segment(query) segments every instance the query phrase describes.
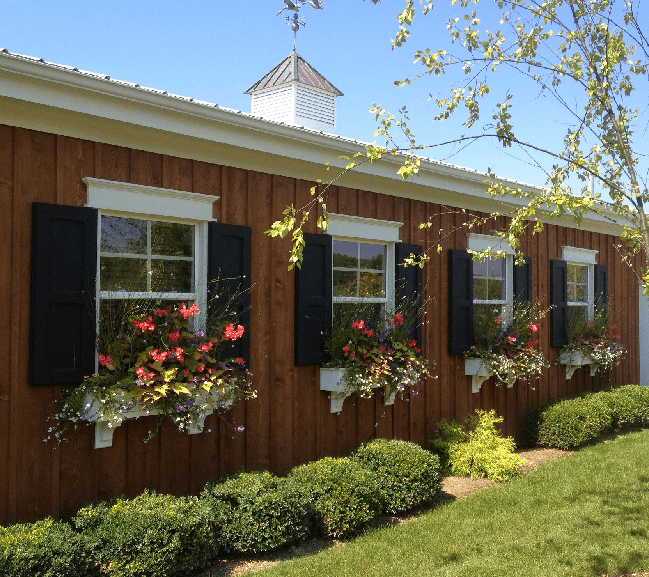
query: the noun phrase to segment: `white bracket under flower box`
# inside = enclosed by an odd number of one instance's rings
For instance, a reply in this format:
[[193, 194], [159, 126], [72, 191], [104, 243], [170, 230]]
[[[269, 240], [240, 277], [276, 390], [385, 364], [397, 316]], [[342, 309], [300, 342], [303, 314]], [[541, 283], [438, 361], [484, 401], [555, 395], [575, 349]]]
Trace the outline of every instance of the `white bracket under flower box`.
[[[355, 391], [346, 389], [344, 379], [347, 369], [343, 368], [336, 368], [320, 367], [320, 390], [330, 392], [330, 413], [341, 413], [344, 401], [347, 397], [352, 395]], [[393, 405], [395, 400], [396, 392], [388, 397], [384, 398], [384, 406]]]
[[559, 363], [565, 365], [566, 365], [566, 379], [570, 380], [577, 369], [585, 365], [590, 365], [590, 376], [592, 377], [596, 375], [596, 367], [593, 366], [594, 360], [591, 356], [580, 351], [561, 351], [559, 358]]
[[[492, 376], [494, 373], [489, 370], [484, 362], [484, 360], [479, 358], [465, 358], [465, 375], [469, 375], [472, 376], [472, 393], [477, 393], [481, 390], [481, 385]], [[513, 379], [507, 383], [507, 387], [511, 389], [514, 386], [516, 379]]]
[[[112, 418], [101, 413], [101, 400], [88, 394], [83, 402], [82, 420], [95, 423], [95, 436], [94, 449], [112, 447], [114, 431], [126, 420], [158, 415], [160, 411], [152, 407], [144, 408], [137, 406], [123, 410], [119, 410], [123, 406], [128, 405], [124, 398], [116, 397], [113, 405]], [[223, 398], [227, 396], [217, 391], [212, 391], [196, 401], [203, 403], [210, 397], [215, 406], [221, 405], [230, 408], [234, 401], [230, 398]], [[188, 434], [198, 434], [203, 432], [205, 418], [213, 413], [213, 409], [209, 407], [200, 412], [200, 416], [187, 430]]]

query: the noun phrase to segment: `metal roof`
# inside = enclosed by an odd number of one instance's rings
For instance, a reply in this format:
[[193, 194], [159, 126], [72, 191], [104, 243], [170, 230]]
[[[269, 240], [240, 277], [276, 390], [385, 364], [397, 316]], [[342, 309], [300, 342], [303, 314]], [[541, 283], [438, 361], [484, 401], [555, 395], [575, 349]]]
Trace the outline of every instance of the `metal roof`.
[[332, 93], [336, 96], [343, 96], [343, 93], [339, 90], [318, 72], [295, 51], [294, 51], [280, 63], [263, 77], [247, 90], [243, 93], [247, 94], [293, 82], [297, 82], [323, 90]]

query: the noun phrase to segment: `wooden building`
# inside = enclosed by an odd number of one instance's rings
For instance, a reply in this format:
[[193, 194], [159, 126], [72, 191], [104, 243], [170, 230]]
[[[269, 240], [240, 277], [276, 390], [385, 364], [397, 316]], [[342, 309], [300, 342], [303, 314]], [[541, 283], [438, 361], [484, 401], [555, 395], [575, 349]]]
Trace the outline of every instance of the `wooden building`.
[[[397, 173], [398, 158], [361, 166], [333, 185], [326, 204], [333, 216], [329, 237], [381, 243], [390, 253], [397, 244], [431, 247], [438, 239], [438, 230], [444, 228], [443, 253], [432, 252], [420, 279], [427, 308], [421, 335], [423, 354], [434, 363], [433, 374], [416, 396], [385, 406], [380, 393], [371, 399], [347, 399], [340, 414], [332, 413], [328, 393], [320, 390], [318, 356], [296, 355], [295, 344], [308, 346], [309, 335], [298, 335], [296, 271], [288, 271], [289, 240], [272, 239], [264, 233], [287, 205], [304, 206], [315, 179], [326, 178], [324, 163], [364, 149], [361, 143], [323, 132], [254, 116], [4, 51], [0, 53], [0, 196], [3, 208], [0, 229], [0, 284], [5, 322], [3, 367], [0, 373], [0, 524], [48, 516], [68, 518], [85, 502], [125, 494], [132, 497], [146, 488], [180, 495], [197, 493], [207, 481], [235, 471], [267, 469], [280, 475], [300, 463], [330, 455], [343, 456], [361, 443], [376, 437], [408, 439], [425, 447], [442, 418], [461, 420], [475, 409], [493, 409], [505, 418], [504, 432], [518, 436], [523, 414], [541, 403], [587, 391], [639, 381], [638, 280], [616, 252], [618, 226], [597, 215], [586, 217], [578, 228], [570, 218], [547, 225], [541, 234], [522, 239], [522, 250], [529, 259], [525, 274], [532, 296], [550, 306], [552, 261], [579, 262], [589, 271], [591, 307], [596, 268], [601, 273], [597, 290], [608, 292], [611, 320], [618, 325], [628, 354], [621, 366], [594, 378], [584, 367], [567, 380], [566, 367], [557, 363], [559, 348], [552, 346], [549, 319], [541, 324], [540, 347], [551, 365], [540, 378], [508, 388], [488, 379], [473, 393], [471, 376], [465, 376], [464, 357], [455, 350], [459, 320], [452, 321], [449, 282], [471, 283], [449, 264], [449, 254], [485, 242], [485, 235], [504, 223], [502, 216], [467, 235], [465, 208], [485, 216], [502, 207], [484, 194], [484, 174], [443, 163], [423, 160], [419, 177], [404, 183]], [[150, 417], [128, 421], [116, 430], [109, 448], [95, 449], [93, 427], [82, 428], [71, 441], [59, 447], [43, 442], [62, 387], [76, 378], [95, 349], [85, 338], [73, 305], [59, 309], [59, 325], [47, 325], [42, 299], [53, 291], [50, 281], [36, 278], [37, 260], [61, 259], [56, 280], [73, 286], [75, 265], [41, 239], [36, 207], [86, 208], [91, 214], [78, 238], [97, 238], [97, 215], [130, 214], [166, 222], [185, 222], [196, 228], [195, 274], [204, 277], [212, 259], [212, 221], [244, 228], [243, 258], [249, 258], [250, 283], [249, 360], [258, 397], [234, 407], [231, 422], [246, 429], [237, 433], [211, 415], [201, 435], [183, 435], [167, 427], [149, 444], [141, 442], [151, 427]], [[323, 101], [331, 125], [335, 127], [334, 88], [291, 74], [262, 83], [265, 90], [275, 91], [278, 82], [302, 84]], [[388, 256], [385, 275], [394, 275], [395, 260]], [[66, 352], [77, 346], [84, 353], [69, 359]], [[420, 222], [433, 221], [431, 229], [419, 229]], [[308, 232], [317, 233], [313, 218]]]

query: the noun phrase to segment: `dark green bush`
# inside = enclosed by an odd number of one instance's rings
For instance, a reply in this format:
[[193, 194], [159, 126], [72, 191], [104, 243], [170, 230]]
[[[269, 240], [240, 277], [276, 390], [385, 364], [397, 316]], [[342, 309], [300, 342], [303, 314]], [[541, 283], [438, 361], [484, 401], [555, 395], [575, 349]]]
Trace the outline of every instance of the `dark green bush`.
[[309, 493], [292, 479], [275, 477], [269, 472], [240, 473], [232, 478], [207, 484], [200, 497], [208, 504], [218, 525], [219, 540], [223, 549], [242, 553], [267, 551], [298, 540], [309, 533], [312, 513]]
[[625, 385], [611, 391], [618, 395], [626, 397], [632, 400], [636, 405], [633, 425], [646, 427], [649, 426], [649, 387], [634, 385]]
[[400, 440], [377, 439], [359, 447], [351, 456], [352, 460], [358, 461], [362, 466], [373, 471], [378, 478], [384, 504], [384, 511], [393, 514], [403, 512], [434, 500], [441, 490], [441, 469], [438, 457], [413, 443]]
[[99, 575], [98, 571], [84, 547], [80, 537], [68, 524], [47, 519], [32, 524], [28, 523], [9, 526], [0, 528], [0, 577], [81, 577]]
[[315, 513], [315, 523], [316, 531], [324, 535], [336, 537], [349, 537], [363, 530], [382, 509], [380, 488], [374, 473], [364, 468], [358, 463], [347, 458], [333, 458], [327, 457], [318, 461], [298, 466], [289, 473], [289, 478], [294, 479], [309, 491]]
[[146, 492], [131, 500], [120, 498], [86, 507], [80, 510], [74, 520], [77, 527], [82, 532], [93, 557], [100, 566], [102, 574], [107, 574], [114, 577], [185, 576], [196, 570], [206, 567], [216, 555], [218, 548], [214, 534], [214, 528], [209, 509], [197, 497], [183, 498]]
[[442, 419], [438, 424], [439, 435], [437, 438], [430, 440], [429, 444], [432, 452], [436, 454], [439, 458], [443, 474], [447, 475], [450, 474], [450, 448], [459, 443], [468, 441], [471, 433], [477, 425], [477, 419], [473, 418], [468, 418], [466, 426], [460, 425], [454, 420], [449, 423], [446, 419]]

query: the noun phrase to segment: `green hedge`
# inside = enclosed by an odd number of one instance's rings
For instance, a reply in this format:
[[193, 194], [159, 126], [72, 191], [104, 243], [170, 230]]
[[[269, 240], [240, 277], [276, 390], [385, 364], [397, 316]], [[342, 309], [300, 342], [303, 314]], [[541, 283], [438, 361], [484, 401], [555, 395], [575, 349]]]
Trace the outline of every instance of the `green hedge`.
[[80, 535], [74, 532], [68, 524], [47, 519], [32, 523], [17, 524], [7, 527], [0, 527], [0, 577], [81, 577], [98, 575], [99, 573], [86, 549]]
[[308, 492], [291, 479], [277, 477], [268, 472], [239, 473], [231, 478], [207, 484], [201, 495], [201, 499], [208, 503], [218, 527], [219, 542], [225, 551], [234, 551], [242, 553], [267, 551], [298, 540], [309, 534], [312, 512], [310, 506], [310, 496]]
[[384, 504], [384, 511], [392, 514], [404, 512], [426, 503], [432, 502], [441, 490], [441, 469], [438, 457], [413, 443], [400, 440], [377, 439], [363, 445], [351, 454], [351, 459], [357, 461], [365, 468], [374, 472], [379, 482]]
[[637, 385], [628, 385], [604, 391], [587, 393], [578, 397], [558, 401], [535, 409], [527, 415], [525, 427], [525, 437], [528, 444], [566, 449], [576, 448], [594, 440], [607, 432], [616, 431], [635, 426], [649, 426], [649, 388], [641, 387]]
[[89, 506], [80, 510], [74, 520], [77, 529], [81, 531], [93, 557], [99, 565], [102, 573], [114, 577], [185, 576], [196, 570], [207, 567], [218, 551], [211, 514], [206, 505], [195, 497], [177, 497], [146, 492], [131, 500], [122, 498]]
[[363, 530], [382, 509], [381, 492], [375, 473], [364, 468], [358, 463], [347, 458], [335, 458], [326, 457], [318, 461], [298, 466], [289, 473], [289, 477], [299, 483], [309, 491], [315, 513], [315, 528], [318, 533], [338, 538], [351, 536]]

